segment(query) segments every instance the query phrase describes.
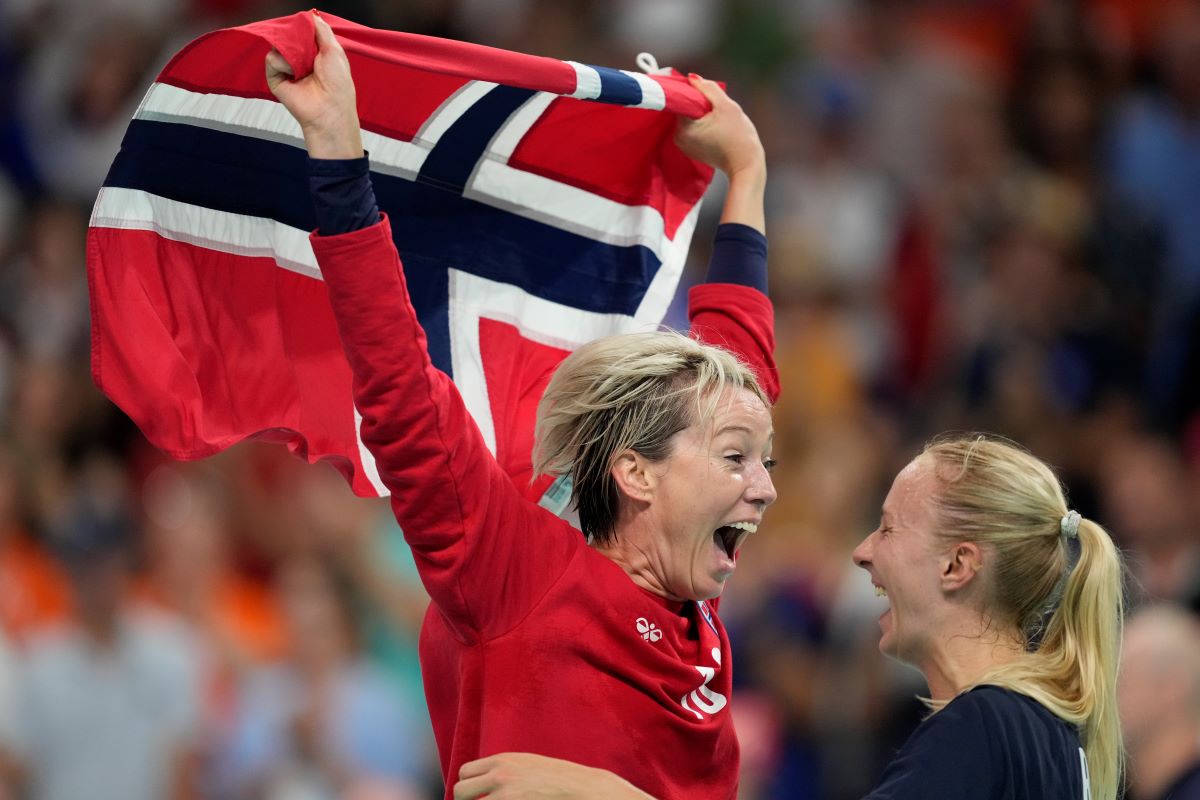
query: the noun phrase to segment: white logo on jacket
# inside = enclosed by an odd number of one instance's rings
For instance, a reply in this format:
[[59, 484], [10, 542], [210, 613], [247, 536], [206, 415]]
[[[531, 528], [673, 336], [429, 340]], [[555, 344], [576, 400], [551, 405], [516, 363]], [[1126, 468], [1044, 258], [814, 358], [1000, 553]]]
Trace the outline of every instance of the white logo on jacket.
[[636, 622], [637, 631], [641, 634], [644, 640], [652, 642], [657, 642], [662, 638], [663, 634], [656, 624], [643, 618], [638, 618]]
[[712, 681], [721, 663], [721, 652], [719, 648], [715, 647], [710, 651], [717, 667], [694, 666], [703, 678], [701, 685], [680, 700], [682, 707], [693, 714], [702, 722], [705, 718], [705, 714], [714, 715], [727, 705], [728, 699], [723, 695], [708, 688], [708, 684]]

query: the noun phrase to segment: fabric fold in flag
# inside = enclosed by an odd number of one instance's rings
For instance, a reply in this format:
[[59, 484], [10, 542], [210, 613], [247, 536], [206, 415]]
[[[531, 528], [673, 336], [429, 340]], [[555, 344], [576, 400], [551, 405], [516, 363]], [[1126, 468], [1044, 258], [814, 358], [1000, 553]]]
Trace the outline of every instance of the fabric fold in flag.
[[[508, 473], [536, 501], [548, 490], [549, 478], [533, 482], [531, 456], [534, 409], [554, 367], [572, 349], [599, 336], [652, 327], [662, 320], [676, 288], [711, 170], [685, 157], [672, 142], [676, 114], [699, 117], [708, 104], [680, 75], [646, 75], [412, 34], [378, 31], [325, 14], [349, 56], [377, 200], [389, 217], [433, 363], [453, 378], [486, 440]], [[316, 51], [310, 14], [303, 13], [206, 34], [187, 45], [163, 69], [139, 106], [94, 207], [88, 239], [93, 379], [159, 449], [178, 459], [201, 459], [249, 437], [283, 442], [299, 457], [332, 462], [362, 497], [386, 493], [361, 442], [349, 373], [307, 233], [314, 227], [300, 128], [265, 86], [264, 58], [274, 46], [302, 77], [311, 70]]]

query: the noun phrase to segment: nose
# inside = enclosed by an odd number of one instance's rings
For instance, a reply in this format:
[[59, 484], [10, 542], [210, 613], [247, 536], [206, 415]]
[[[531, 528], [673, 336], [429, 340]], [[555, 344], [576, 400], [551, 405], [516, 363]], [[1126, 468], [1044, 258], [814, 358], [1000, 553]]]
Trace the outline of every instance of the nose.
[[855, 549], [852, 555], [853, 562], [859, 567], [867, 570], [872, 562], [873, 546], [875, 535], [873, 532], [861, 542]]
[[777, 499], [777, 493], [770, 472], [764, 467], [760, 466], [753, 478], [747, 486], [746, 499], [763, 510]]

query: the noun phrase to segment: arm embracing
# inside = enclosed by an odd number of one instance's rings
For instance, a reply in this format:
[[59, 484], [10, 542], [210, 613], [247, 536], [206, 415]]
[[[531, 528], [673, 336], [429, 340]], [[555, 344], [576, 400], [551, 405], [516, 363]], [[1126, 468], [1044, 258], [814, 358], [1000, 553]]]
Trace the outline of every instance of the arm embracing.
[[454, 800], [474, 800], [485, 797], [495, 800], [541, 798], [548, 800], [654, 800], [654, 798], [613, 773], [558, 759], [526, 753], [503, 753], [464, 764], [460, 770], [459, 779], [453, 790]]

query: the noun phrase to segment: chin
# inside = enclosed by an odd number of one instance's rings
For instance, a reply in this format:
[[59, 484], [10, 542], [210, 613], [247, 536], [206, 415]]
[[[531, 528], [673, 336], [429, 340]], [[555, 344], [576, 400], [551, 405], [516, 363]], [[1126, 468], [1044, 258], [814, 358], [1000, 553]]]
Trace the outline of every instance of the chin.
[[725, 581], [720, 581], [711, 580], [703, 583], [694, 584], [688, 599], [699, 601], [708, 600], [718, 598], [722, 594], [725, 588]]
[[889, 635], [884, 635], [880, 640], [878, 646], [879, 651], [884, 655], [897, 660], [902, 660], [895, 642], [893, 638]]

